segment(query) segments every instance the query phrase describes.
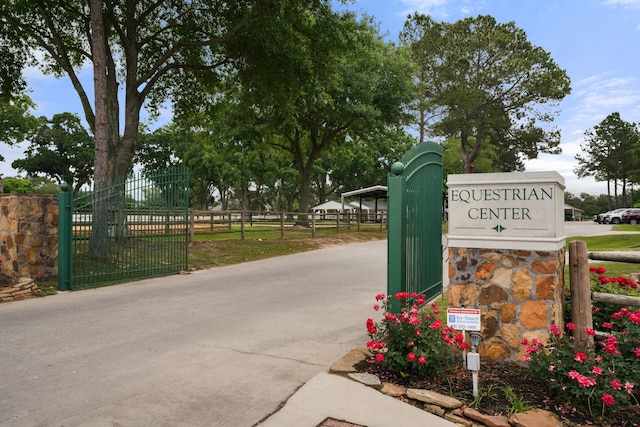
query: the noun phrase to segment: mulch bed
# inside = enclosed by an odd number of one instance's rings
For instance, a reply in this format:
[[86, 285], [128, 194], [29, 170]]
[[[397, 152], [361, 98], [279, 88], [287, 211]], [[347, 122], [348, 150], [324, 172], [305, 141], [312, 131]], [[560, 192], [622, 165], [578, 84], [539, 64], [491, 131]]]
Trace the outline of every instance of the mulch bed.
[[[508, 415], [513, 405], [505, 396], [504, 389], [510, 387], [518, 397], [532, 409], [537, 408], [555, 413], [568, 425], [601, 425], [598, 420], [574, 408], [572, 402], [561, 402], [546, 385], [532, 377], [523, 366], [511, 361], [495, 362], [482, 362], [478, 374], [479, 399], [473, 399], [471, 371], [462, 368], [440, 379], [426, 379], [404, 374], [402, 375], [384, 370], [381, 364], [364, 361], [354, 367], [360, 372], [366, 372], [378, 375], [381, 380], [406, 387], [428, 389], [446, 395], [455, 397], [469, 406], [489, 415]], [[640, 425], [640, 405], [634, 405], [623, 409], [608, 420], [610, 426], [632, 427]], [[418, 405], [421, 403], [403, 399], [411, 404]], [[636, 398], [640, 399], [640, 394], [636, 391]]]

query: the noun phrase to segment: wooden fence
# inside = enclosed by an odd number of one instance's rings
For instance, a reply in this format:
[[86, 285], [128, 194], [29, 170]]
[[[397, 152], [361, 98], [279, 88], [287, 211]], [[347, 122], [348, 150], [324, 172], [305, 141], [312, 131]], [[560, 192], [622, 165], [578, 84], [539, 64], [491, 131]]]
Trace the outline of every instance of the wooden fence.
[[576, 326], [574, 333], [574, 338], [579, 341], [587, 341], [593, 344], [593, 337], [585, 333], [586, 328], [593, 329], [592, 308], [592, 301], [617, 304], [619, 305], [640, 307], [640, 297], [595, 292], [591, 292], [591, 285], [589, 267], [589, 260], [624, 262], [640, 264], [640, 256], [636, 254], [627, 254], [611, 252], [588, 252], [586, 242], [577, 240], [569, 242], [569, 259], [570, 285], [572, 309], [572, 321]]
[[227, 233], [240, 230], [240, 238], [244, 239], [252, 231], [278, 231], [283, 239], [288, 231], [308, 231], [313, 238], [320, 231], [339, 233], [343, 230], [355, 230], [360, 231], [364, 228], [382, 231], [386, 228], [387, 216], [385, 211], [374, 213], [345, 212], [341, 213], [324, 213], [272, 212], [232, 211], [220, 211], [216, 212], [191, 210], [189, 224], [190, 234], [192, 241], [195, 234], [210, 233]]

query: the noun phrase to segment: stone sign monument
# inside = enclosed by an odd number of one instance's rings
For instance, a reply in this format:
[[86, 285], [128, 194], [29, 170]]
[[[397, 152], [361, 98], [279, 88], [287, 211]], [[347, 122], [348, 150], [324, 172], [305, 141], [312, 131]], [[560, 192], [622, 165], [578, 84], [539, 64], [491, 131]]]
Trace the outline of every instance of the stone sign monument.
[[455, 175], [448, 175], [448, 271], [450, 287], [449, 306], [472, 308], [481, 310], [483, 341], [478, 350], [482, 357], [489, 360], [508, 359], [519, 360], [526, 350], [522, 339], [545, 341], [548, 337], [548, 327], [552, 322], [563, 328], [563, 278], [565, 237], [564, 232], [564, 179], [556, 172], [516, 172]]

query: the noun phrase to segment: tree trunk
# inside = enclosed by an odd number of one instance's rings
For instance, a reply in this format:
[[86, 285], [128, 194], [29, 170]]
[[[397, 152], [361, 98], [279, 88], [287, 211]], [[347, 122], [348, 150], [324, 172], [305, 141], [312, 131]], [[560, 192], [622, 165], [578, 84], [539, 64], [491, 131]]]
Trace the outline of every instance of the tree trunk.
[[[106, 39], [101, 0], [90, 0], [89, 4], [91, 14], [93, 73], [94, 71], [95, 115], [94, 135], [95, 141], [94, 187], [94, 193], [103, 195], [104, 189], [109, 180], [109, 159], [110, 137], [108, 106], [107, 71]], [[109, 252], [108, 241], [108, 224], [107, 197], [94, 197], [92, 201], [93, 205], [92, 226], [90, 244], [90, 252], [97, 256], [107, 256]]]

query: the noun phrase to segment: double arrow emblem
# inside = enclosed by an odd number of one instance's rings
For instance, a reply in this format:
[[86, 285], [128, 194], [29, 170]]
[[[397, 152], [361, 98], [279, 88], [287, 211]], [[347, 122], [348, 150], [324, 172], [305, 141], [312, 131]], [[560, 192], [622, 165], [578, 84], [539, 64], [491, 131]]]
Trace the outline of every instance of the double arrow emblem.
[[499, 233], [506, 229], [507, 228], [500, 226], [502, 225], [498, 225], [492, 228], [493, 229], [497, 232]]

